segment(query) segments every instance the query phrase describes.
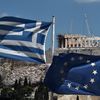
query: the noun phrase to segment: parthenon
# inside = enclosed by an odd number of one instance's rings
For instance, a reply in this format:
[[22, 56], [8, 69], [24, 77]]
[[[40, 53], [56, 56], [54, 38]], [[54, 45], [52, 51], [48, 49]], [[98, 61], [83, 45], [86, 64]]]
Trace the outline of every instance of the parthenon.
[[100, 37], [96, 36], [89, 36], [77, 34], [66, 34], [64, 35], [58, 35], [58, 48], [84, 48], [95, 47], [99, 47], [100, 43]]

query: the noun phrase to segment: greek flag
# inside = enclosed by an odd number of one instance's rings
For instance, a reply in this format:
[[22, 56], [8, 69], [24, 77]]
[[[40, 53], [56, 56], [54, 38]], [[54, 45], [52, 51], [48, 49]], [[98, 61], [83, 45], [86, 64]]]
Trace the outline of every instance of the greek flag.
[[7, 58], [15, 59], [20, 60], [28, 61], [38, 63], [45, 63], [46, 60], [45, 55], [45, 43], [48, 30], [51, 24], [51, 22], [44, 22], [32, 20], [20, 18], [15, 17], [11, 17], [7, 16], [9, 17], [4, 17], [0, 18], [0, 57]]

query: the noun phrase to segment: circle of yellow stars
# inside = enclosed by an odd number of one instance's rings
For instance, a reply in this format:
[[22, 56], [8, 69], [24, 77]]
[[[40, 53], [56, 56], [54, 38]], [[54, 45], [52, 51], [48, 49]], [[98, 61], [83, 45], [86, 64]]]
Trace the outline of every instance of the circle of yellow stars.
[[[95, 76], [99, 73], [98, 72], [96, 68], [95, 69], [96, 63], [92, 63], [94, 62], [91, 63], [91, 62], [89, 59], [85, 61], [87, 62], [85, 63], [89, 64], [90, 63], [90, 67], [91, 67], [95, 68], [93, 69], [91, 74]], [[89, 83], [92, 84], [96, 82], [95, 78], [90, 78], [90, 79], [87, 84], [84, 84], [83, 87], [84, 89], [88, 89], [89, 87]], [[69, 88], [73, 88], [73, 87], [72, 82], [67, 82], [67, 87]], [[81, 85], [80, 86], [78, 85], [75, 87], [74, 88], [75, 90], [79, 90]], [[61, 69], [60, 72], [61, 75], [63, 76], [64, 72], [64, 69]], [[81, 61], [82, 59], [83, 61], [83, 57], [81, 55], [78, 59]], [[76, 59], [73, 57], [69, 60], [74, 61]], [[68, 63], [66, 62], [65, 61], [64, 66], [68, 66]], [[64, 81], [65, 80], [64, 77], [63, 78], [62, 76], [61, 81]]]

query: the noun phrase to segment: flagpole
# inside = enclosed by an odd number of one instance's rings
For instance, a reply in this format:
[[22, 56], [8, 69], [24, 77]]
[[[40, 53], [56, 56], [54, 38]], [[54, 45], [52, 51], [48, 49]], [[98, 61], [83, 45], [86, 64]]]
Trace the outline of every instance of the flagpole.
[[[55, 36], [55, 16], [52, 16], [52, 38], [51, 36], [52, 40], [52, 43], [51, 54], [52, 57], [51, 57], [53, 61], [54, 51], [54, 47], [55, 43], [54, 45], [55, 40], [54, 42]], [[49, 95], [49, 100], [53, 100], [53, 92], [50, 92]]]
[[55, 46], [54, 42], [55, 44], [54, 38], [55, 40], [55, 16], [53, 16], [52, 19], [52, 59], [54, 55], [54, 44]]

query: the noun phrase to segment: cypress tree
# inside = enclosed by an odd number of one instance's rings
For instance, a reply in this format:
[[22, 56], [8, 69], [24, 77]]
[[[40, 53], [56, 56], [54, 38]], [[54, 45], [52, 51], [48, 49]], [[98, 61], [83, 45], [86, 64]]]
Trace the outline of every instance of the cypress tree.
[[24, 82], [24, 86], [27, 86], [28, 84], [27, 76], [26, 78], [25, 76]]

